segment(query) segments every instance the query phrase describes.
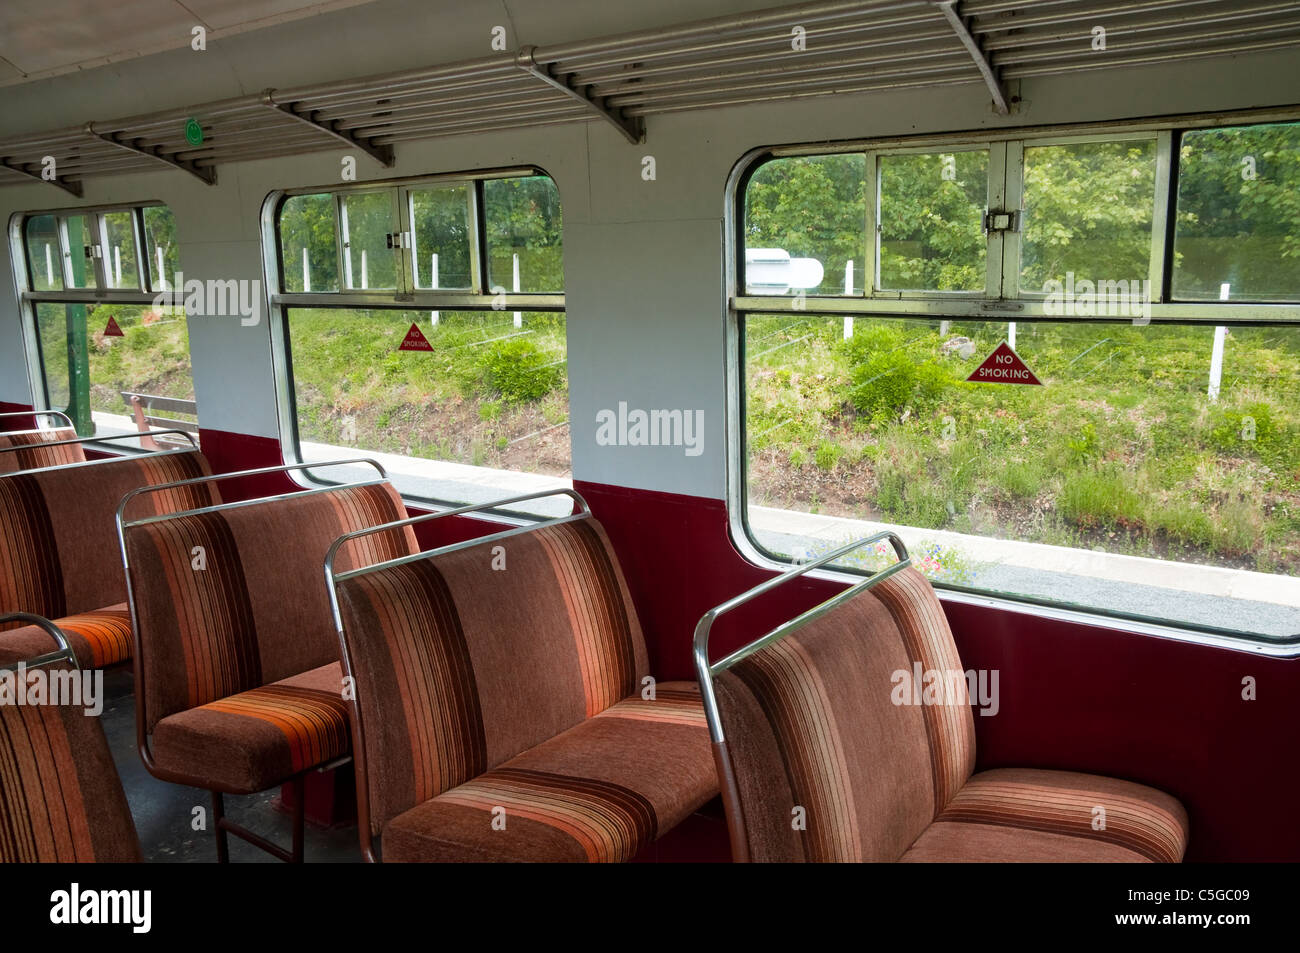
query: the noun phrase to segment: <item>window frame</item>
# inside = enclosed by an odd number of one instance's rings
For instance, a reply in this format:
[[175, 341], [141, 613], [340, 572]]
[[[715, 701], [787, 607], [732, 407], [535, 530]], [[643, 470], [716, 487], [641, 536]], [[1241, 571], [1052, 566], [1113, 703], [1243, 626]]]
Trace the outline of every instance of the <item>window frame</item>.
[[[291, 309], [331, 308], [406, 311], [516, 311], [566, 313], [565, 293], [492, 292], [487, 285], [488, 262], [483, 189], [484, 180], [545, 176], [560, 190], [554, 176], [538, 165], [524, 165], [334, 185], [274, 190], [263, 200], [261, 218], [263, 274], [268, 293], [272, 359], [281, 449], [286, 464], [309, 464], [303, 457], [293, 370], [292, 344], [289, 325]], [[410, 218], [410, 193], [428, 185], [466, 186], [469, 209], [471, 290], [417, 289], [413, 276], [395, 291], [344, 291], [342, 252], [343, 225], [338, 220], [341, 196], [358, 192], [393, 191], [401, 227], [414, 236]], [[283, 250], [280, 239], [279, 219], [286, 199], [299, 195], [328, 193], [334, 196], [340, 291], [336, 292], [288, 292], [284, 290]], [[404, 502], [437, 510], [464, 505], [464, 501], [443, 500], [398, 490]], [[311, 487], [338, 485], [304, 469], [288, 474], [298, 484]], [[403, 254], [399, 270], [404, 273], [412, 263], [410, 254]], [[519, 522], [507, 514], [487, 514], [485, 518]]]
[[[24, 340], [24, 353], [31, 393], [38, 406], [52, 409], [50, 385], [46, 377], [37, 310], [39, 304], [87, 305], [93, 304], [151, 305], [161, 292], [152, 290], [153, 266], [148, 260], [148, 247], [144, 213], [145, 208], [170, 208], [162, 200], [149, 199], [135, 202], [51, 208], [16, 212], [9, 219], [10, 259]], [[110, 288], [107, 281], [107, 258], [102, 249], [107, 246], [107, 214], [131, 212], [132, 233], [136, 248], [136, 276], [140, 286], [134, 289]], [[35, 291], [34, 265], [28, 253], [27, 228], [29, 220], [45, 216], [53, 216], [59, 244], [62, 290]], [[66, 221], [73, 217], [88, 217], [101, 250], [100, 254], [89, 256], [95, 277], [95, 288], [71, 288], [71, 253]], [[89, 440], [108, 453], [123, 455], [145, 452], [119, 443], [98, 444], [93, 437]]]
[[[1200, 115], [1194, 114], [1119, 123], [1100, 122], [1065, 126], [1013, 128], [973, 132], [758, 147], [746, 152], [733, 166], [724, 192], [725, 382], [724, 420], [726, 499], [729, 533], [739, 553], [752, 564], [778, 572], [790, 568], [791, 561], [767, 550], [752, 533], [749, 518], [749, 470], [744, 319], [751, 314], [801, 313], [831, 317], [942, 318], [969, 322], [1130, 323], [1123, 318], [1048, 315], [1043, 305], [1046, 295], [989, 298], [964, 295], [937, 296], [805, 295], [801, 301], [792, 296], [743, 295], [746, 239], [745, 230], [746, 191], [754, 172], [770, 159], [852, 152], [885, 153], [896, 147], [929, 152], [951, 151], [960, 144], [1018, 140], [1021, 154], [1007, 159], [1019, 163], [1018, 183], [1023, 183], [1023, 146], [1157, 137], [1150, 276], [1152, 281], [1151, 324], [1274, 326], [1300, 325], [1300, 302], [1192, 301], [1171, 300], [1174, 233], [1178, 195], [1178, 155], [1183, 131], [1300, 121], [1300, 107]], [[1152, 617], [934, 581], [940, 599], [1091, 626], [1284, 658], [1300, 657], [1300, 634], [1282, 637]], [[840, 583], [859, 581], [867, 572], [851, 567], [815, 570], [810, 576]], [[1018, 290], [1020, 260], [1018, 231], [1015, 256], [1004, 255], [1003, 282], [1014, 273]], [[868, 230], [868, 274], [874, 276], [874, 242]], [[1022, 207], [1023, 194], [1008, 194], [1006, 208]], [[868, 179], [867, 209], [871, 210], [877, 191]]]

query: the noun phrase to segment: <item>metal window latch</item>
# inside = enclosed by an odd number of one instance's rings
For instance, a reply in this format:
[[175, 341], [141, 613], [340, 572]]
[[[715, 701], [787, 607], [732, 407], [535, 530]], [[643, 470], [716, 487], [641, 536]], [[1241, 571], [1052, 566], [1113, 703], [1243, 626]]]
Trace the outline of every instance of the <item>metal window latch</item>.
[[1020, 232], [1022, 211], [1018, 210], [1007, 210], [989, 209], [984, 213], [983, 227], [986, 232]]
[[390, 233], [386, 235], [387, 248], [394, 249], [409, 248], [410, 244], [407, 232], [400, 232], [396, 233]]

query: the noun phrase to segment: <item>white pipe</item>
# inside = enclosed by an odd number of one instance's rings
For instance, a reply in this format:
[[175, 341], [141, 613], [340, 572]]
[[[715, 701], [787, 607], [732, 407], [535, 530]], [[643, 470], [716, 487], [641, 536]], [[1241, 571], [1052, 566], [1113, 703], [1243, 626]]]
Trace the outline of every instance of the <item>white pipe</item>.
[[[519, 256], [517, 252], [513, 256], [513, 289], [515, 293], [520, 293], [520, 271]], [[522, 312], [514, 311], [513, 322], [514, 327], [518, 328], [522, 328]]]
[[[431, 258], [431, 289], [435, 290], [439, 288], [439, 257], [437, 253], [432, 253]], [[440, 313], [437, 311], [431, 311], [432, 324], [435, 326], [439, 323]]]
[[[854, 292], [853, 284], [854, 268], [854, 261], [850, 259], [846, 262], [844, 284], [844, 294], [847, 296], [852, 296]], [[845, 316], [843, 320], [843, 337], [846, 341], [853, 336], [854, 320], [852, 316]]]

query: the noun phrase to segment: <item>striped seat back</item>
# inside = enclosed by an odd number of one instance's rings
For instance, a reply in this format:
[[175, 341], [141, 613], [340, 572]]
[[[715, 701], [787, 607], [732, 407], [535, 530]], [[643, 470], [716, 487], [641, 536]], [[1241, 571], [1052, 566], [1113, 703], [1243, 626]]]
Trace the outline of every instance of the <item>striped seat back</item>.
[[[249, 501], [203, 512], [183, 513], [124, 527], [133, 599], [133, 621], [137, 636], [144, 708], [148, 730], [164, 717], [339, 660], [339, 646], [322, 568], [328, 548], [339, 535], [407, 517], [401, 498], [388, 482], [379, 481]], [[419, 551], [412, 529], [406, 528], [365, 536], [363, 545], [350, 549], [342, 561], [376, 562]]]
[[[115, 520], [117, 506], [127, 493], [141, 486], [162, 484], [211, 474], [207, 459], [197, 450], [180, 450], [93, 461], [75, 465], [0, 475], [0, 612], [28, 611], [52, 618], [96, 610], [127, 601]], [[216, 488], [201, 484], [174, 491], [148, 494], [142, 502], [146, 512], [160, 513], [216, 502]], [[17, 626], [0, 624], [0, 630]]]
[[749, 859], [761, 862], [896, 861], [969, 778], [974, 766], [974, 725], [958, 654], [941, 607], [927, 579], [909, 567], [716, 675], [714, 685], [725, 737], [725, 752], [734, 786], [722, 785], [734, 832], [739, 817]]
[[7, 452], [0, 452], [0, 474], [82, 462], [86, 460], [82, 443], [50, 445], [58, 441], [77, 439], [77, 433], [69, 428], [60, 428], [10, 432], [0, 432], [0, 450], [11, 447], [23, 448]]
[[603, 529], [593, 518], [584, 518], [342, 579], [337, 586], [347, 661], [355, 681], [361, 736], [353, 742], [364, 749], [368, 815], [375, 835], [390, 818], [480, 774], [600, 712], [637, 690], [649, 667], [644, 642], [623, 574]]
[[[129, 808], [98, 717], [85, 714], [86, 705], [17, 704], [16, 671], [0, 674], [12, 695], [0, 708], [0, 862], [121, 862], [141, 860], [140, 850]], [[30, 678], [81, 678], [83, 673], [52, 667], [28, 672]], [[21, 658], [0, 648], [0, 664], [13, 665]]]

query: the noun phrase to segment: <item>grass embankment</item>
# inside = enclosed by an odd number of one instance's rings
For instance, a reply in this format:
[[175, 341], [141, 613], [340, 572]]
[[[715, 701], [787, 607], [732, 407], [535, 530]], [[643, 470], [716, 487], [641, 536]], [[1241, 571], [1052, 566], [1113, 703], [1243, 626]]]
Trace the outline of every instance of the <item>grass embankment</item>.
[[[1017, 350], [1046, 387], [968, 384], [964, 380], [1005, 335], [1006, 325], [953, 323], [941, 338], [936, 324], [857, 320], [853, 338], [843, 341], [840, 318], [773, 316], [748, 319], [747, 368], [750, 499], [757, 504], [900, 523], [906, 525], [1292, 574], [1300, 569], [1300, 335], [1285, 329], [1233, 329], [1228, 335], [1221, 396], [1214, 404], [1206, 396], [1213, 328], [1020, 324]], [[959, 336], [974, 342], [967, 358], [946, 343]]]

